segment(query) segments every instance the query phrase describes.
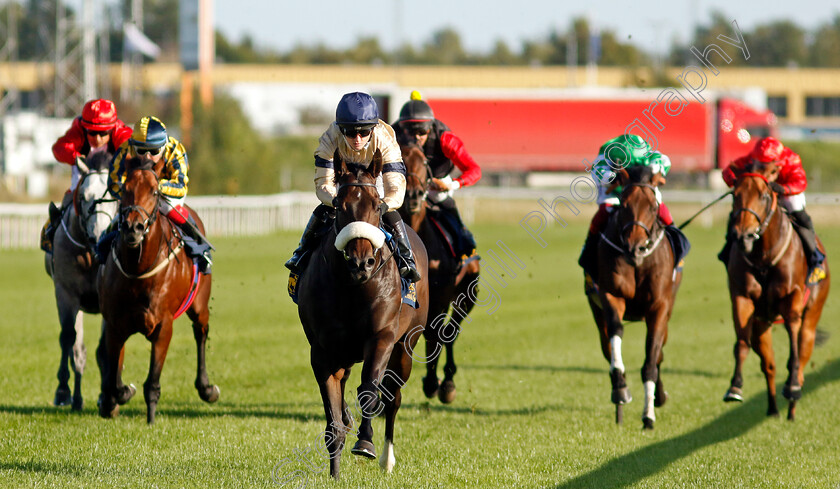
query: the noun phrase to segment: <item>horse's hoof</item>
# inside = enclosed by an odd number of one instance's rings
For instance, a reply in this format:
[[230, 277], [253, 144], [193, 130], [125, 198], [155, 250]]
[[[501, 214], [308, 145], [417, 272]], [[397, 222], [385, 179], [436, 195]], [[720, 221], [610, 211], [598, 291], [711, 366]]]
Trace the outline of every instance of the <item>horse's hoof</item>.
[[376, 459], [375, 446], [371, 441], [359, 439], [351, 450], [352, 454], [360, 456], [371, 459]]
[[214, 403], [219, 399], [220, 395], [220, 389], [217, 385], [212, 385], [210, 394], [204, 399], [203, 400], [208, 403]]
[[613, 389], [611, 396], [611, 400], [613, 404], [621, 405], [629, 403], [633, 400], [628, 387], [623, 387], [618, 389]]
[[642, 419], [643, 423], [643, 429], [648, 430], [653, 430], [654, 428], [654, 420], [651, 420], [653, 419], [647, 417], [643, 417]]
[[111, 400], [107, 403], [103, 402], [103, 394], [100, 394], [97, 404], [100, 417], [108, 419], [112, 419], [117, 417], [119, 413], [119, 405], [115, 403]]
[[423, 379], [423, 389], [424, 393], [427, 398], [432, 398], [439, 394], [438, 393], [440, 382], [436, 377], [424, 376]]
[[743, 402], [742, 392], [740, 388], [734, 386], [729, 388], [729, 389], [724, 396], [723, 399], [724, 402]]
[[448, 404], [453, 402], [456, 396], [456, 389], [454, 381], [450, 380], [446, 380], [442, 382], [442, 383], [438, 392], [438, 397], [440, 401], [445, 404]]
[[79, 398], [74, 398], [73, 400], [71, 409], [74, 411], [82, 411], [84, 406], [84, 404], [83, 400], [80, 396]]
[[658, 408], [665, 405], [669, 397], [667, 391], [656, 389], [654, 397], [654, 406]]
[[790, 401], [794, 401], [798, 400], [802, 397], [802, 393], [801, 386], [797, 386], [793, 387], [785, 385], [783, 389], [783, 394], [784, 398]]
[[137, 388], [132, 384], [127, 385], [129, 386], [124, 386], [119, 393], [121, 394], [116, 400], [117, 404], [121, 405], [126, 403], [136, 394]]
[[56, 406], [66, 406], [71, 404], [72, 400], [72, 394], [69, 388], [58, 387], [55, 393], [53, 404]]

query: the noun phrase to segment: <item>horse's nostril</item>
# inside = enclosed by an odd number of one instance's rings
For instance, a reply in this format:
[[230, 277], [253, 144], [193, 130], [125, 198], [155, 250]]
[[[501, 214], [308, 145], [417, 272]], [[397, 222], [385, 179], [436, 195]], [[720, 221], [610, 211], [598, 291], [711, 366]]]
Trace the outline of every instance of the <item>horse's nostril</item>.
[[375, 259], [372, 257], [371, 257], [366, 260], [366, 264], [368, 268], [372, 268], [375, 264]]
[[133, 226], [134, 231], [140, 233], [144, 231], [144, 227], [142, 223], [138, 223]]

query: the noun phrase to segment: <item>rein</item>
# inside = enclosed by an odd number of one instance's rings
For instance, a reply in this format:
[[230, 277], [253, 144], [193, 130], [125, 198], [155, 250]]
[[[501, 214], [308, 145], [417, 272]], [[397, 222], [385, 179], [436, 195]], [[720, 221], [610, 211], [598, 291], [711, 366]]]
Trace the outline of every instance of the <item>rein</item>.
[[[660, 205], [657, 201], [657, 217], [653, 229], [648, 228], [642, 221], [635, 220], [624, 225], [619, 234], [619, 240], [622, 246], [615, 244], [602, 232], [600, 235], [603, 240], [614, 249], [623, 254], [629, 254], [630, 250], [626, 248], [626, 242], [624, 238], [624, 233], [628, 228], [631, 229], [635, 226], [641, 227], [646, 233], [648, 237], [648, 245], [645, 252], [638, 257], [642, 258], [646, 258], [654, 252], [661, 242], [666, 232], [660, 227], [656, 227], [658, 220], [658, 210]], [[656, 187], [652, 185], [644, 183], [631, 183], [624, 186], [624, 190], [622, 194], [630, 187], [640, 187], [649, 189], [654, 192], [654, 200]], [[656, 237], [652, 242], [651, 238], [655, 233]]]

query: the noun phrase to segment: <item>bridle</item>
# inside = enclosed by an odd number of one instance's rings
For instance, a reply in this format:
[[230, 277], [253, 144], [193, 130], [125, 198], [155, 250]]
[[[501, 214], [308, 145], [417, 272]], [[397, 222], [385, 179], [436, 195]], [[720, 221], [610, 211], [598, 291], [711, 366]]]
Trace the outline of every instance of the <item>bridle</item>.
[[107, 187], [101, 197], [90, 202], [88, 206], [83, 206], [79, 199], [79, 192], [83, 187], [85, 180], [92, 175], [106, 175], [109, 173], [108, 169], [102, 169], [100, 170], [90, 170], [84, 174], [74, 190], [73, 203], [75, 213], [78, 224], [87, 239], [88, 244], [81, 243], [73, 237], [64, 219], [61, 220], [61, 225], [64, 230], [66, 236], [72, 244], [81, 249], [93, 249], [92, 243], [95, 244], [97, 237], [89, 235], [87, 224], [89, 220], [98, 214], [103, 214], [108, 217], [109, 222], [114, 216], [103, 210], [97, 209], [99, 204], [118, 201], [111, 197], [106, 197], [108, 193]]
[[[374, 277], [384, 266], [393, 255], [393, 250], [387, 257], [383, 257], [381, 252], [382, 248], [387, 248], [383, 245], [381, 248], [374, 250], [374, 257], [378, 252], [380, 256], [380, 264], [370, 275], [368, 280]], [[337, 196], [343, 188], [350, 187], [370, 187], [377, 189], [376, 184], [367, 182], [350, 182], [346, 183], [343, 183], [339, 185], [336, 191]], [[340, 234], [341, 228], [338, 227], [338, 219], [336, 218], [333, 222], [333, 228], [336, 235]], [[350, 257], [345, 250], [342, 250], [342, 254], [345, 261], [349, 261]]]
[[[647, 239], [643, 246], [638, 249], [643, 252], [638, 258], [644, 258], [650, 255], [658, 246], [665, 235], [664, 230], [656, 217], [654, 221], [654, 225], [649, 227], [644, 223], [638, 220], [634, 220], [625, 224], [622, 227], [619, 233], [619, 244], [615, 244], [601, 232], [602, 239], [609, 245], [621, 253], [626, 255], [630, 255], [630, 249], [625, 237], [627, 231], [637, 226], [643, 229], [647, 235]], [[650, 184], [644, 183], [629, 183], [624, 186], [621, 202], [624, 202], [623, 196], [630, 187], [640, 187], [650, 189], [654, 195], [654, 201], [657, 202], [657, 208], [653, 215], [658, 216], [660, 204], [655, 197], [656, 187]]]
[[[422, 183], [423, 187], [423, 191], [416, 196], [421, 202], [425, 200], [428, 195], [430, 186], [433, 176], [431, 169], [428, 163], [428, 160], [423, 153], [423, 162], [425, 173], [425, 177], [416, 173], [406, 171], [406, 177], [411, 176], [418, 180], [417, 181]], [[419, 148], [419, 146], [414, 145], [413, 147]], [[422, 153], [422, 149], [420, 149], [421, 155]]]
[[[757, 230], [751, 236], [756, 240], [758, 240], [766, 230], [774, 213], [776, 212], [777, 208], [770, 192], [762, 192], [761, 199], [766, 201], [767, 203], [765, 211], [765, 217], [762, 219], [758, 212], [748, 207], [744, 207], [736, 210], [733, 213], [733, 221], [742, 212], [746, 212], [753, 215], [760, 224]], [[748, 177], [758, 178], [767, 183], [767, 179], [764, 175], [757, 173], [744, 173], [739, 176], [739, 180]]]

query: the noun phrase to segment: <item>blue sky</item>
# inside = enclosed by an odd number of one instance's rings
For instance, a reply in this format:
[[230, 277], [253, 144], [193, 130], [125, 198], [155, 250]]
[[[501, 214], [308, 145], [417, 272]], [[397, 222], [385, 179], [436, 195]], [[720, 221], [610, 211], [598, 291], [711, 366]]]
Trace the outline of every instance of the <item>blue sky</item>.
[[781, 19], [790, 19], [808, 30], [829, 21], [840, 12], [840, 3], [824, 0], [807, 0], [780, 2], [761, 0], [687, 0], [667, 2], [652, 0], [623, 1], [591, 0], [587, 2], [558, 0], [377, 0], [348, 1], [326, 0], [214, 0], [215, 27], [236, 42], [248, 33], [257, 45], [285, 51], [300, 43], [307, 45], [322, 42], [333, 48], [350, 47], [360, 36], [376, 36], [387, 50], [407, 41], [417, 46], [428, 40], [433, 32], [443, 27], [453, 27], [461, 36], [462, 42], [468, 50], [485, 52], [491, 49], [497, 39], [505, 40], [511, 49], [518, 50], [523, 40], [544, 39], [552, 28], [565, 31], [574, 17], [587, 16], [592, 24], [602, 29], [610, 29], [648, 51], [666, 51], [673, 42], [688, 44], [694, 23], [708, 24], [711, 11], [716, 10], [737, 21], [742, 30], [748, 30], [759, 24]]

